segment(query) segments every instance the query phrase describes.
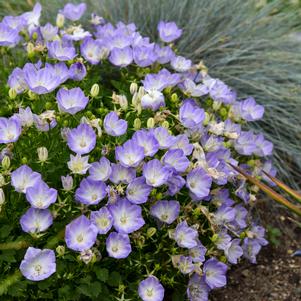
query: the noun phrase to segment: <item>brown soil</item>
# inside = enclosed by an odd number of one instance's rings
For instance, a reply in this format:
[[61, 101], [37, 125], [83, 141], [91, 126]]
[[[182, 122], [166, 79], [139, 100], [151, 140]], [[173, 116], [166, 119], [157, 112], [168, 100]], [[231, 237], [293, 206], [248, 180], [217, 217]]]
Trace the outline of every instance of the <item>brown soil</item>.
[[[279, 244], [275, 244], [271, 243], [263, 249], [258, 257], [256, 266], [245, 262], [231, 269], [228, 274], [228, 286], [211, 294], [211, 301], [225, 301], [229, 300], [234, 301], [301, 301], [301, 257], [292, 257], [291, 254], [296, 250], [301, 248], [301, 227], [291, 219], [297, 219], [284, 210], [271, 205], [271, 201], [261, 203], [259, 207], [258, 214], [263, 225], [278, 228], [281, 232], [281, 236], [278, 238]], [[300, 217], [299, 222], [301, 223]]]

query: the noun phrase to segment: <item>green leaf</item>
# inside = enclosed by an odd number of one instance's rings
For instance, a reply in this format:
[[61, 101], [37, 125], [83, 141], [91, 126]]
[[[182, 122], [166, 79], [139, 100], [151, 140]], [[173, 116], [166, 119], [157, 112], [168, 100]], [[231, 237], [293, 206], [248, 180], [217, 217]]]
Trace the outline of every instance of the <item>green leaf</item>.
[[109, 273], [108, 269], [104, 268], [99, 268], [101, 269], [95, 269], [95, 272], [97, 279], [103, 282], [107, 282], [109, 278]]
[[0, 229], [0, 238], [3, 238], [1, 239], [8, 237], [13, 228], [13, 225], [3, 225]]
[[3, 250], [0, 255], [0, 261], [9, 262], [7, 263], [12, 263], [16, 262], [15, 256], [14, 258], [16, 252], [14, 251], [16, 250]]
[[122, 277], [121, 276], [118, 272], [114, 271], [110, 274], [109, 278], [108, 283], [110, 286], [116, 287], [120, 285], [122, 281]]

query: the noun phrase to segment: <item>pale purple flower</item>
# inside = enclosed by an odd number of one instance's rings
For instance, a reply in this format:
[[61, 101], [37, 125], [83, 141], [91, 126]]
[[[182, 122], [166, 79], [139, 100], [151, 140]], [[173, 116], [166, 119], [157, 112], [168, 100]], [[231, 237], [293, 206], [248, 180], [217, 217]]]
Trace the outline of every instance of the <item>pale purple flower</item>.
[[53, 222], [53, 218], [51, 213], [50, 210], [46, 209], [42, 210], [33, 208], [29, 208], [26, 212], [20, 219], [20, 224], [22, 228], [23, 231], [29, 233], [37, 233], [42, 232], [46, 230], [51, 226]]
[[172, 196], [178, 193], [183, 187], [186, 183], [186, 181], [180, 176], [175, 174], [171, 174], [169, 178], [168, 179], [167, 183], [168, 187], [168, 195]]
[[159, 145], [157, 140], [152, 133], [152, 132], [145, 130], [140, 130], [135, 132], [132, 138], [133, 143], [134, 143], [143, 148], [145, 157], [146, 156], [150, 156], [151, 157], [155, 155], [159, 149]]
[[148, 44], [150, 45], [145, 45], [137, 46], [133, 48], [133, 57], [134, 61], [138, 66], [142, 67], [146, 67], [151, 65], [156, 61], [157, 57], [156, 53], [154, 51], [154, 45], [152, 44]]
[[116, 112], [111, 112], [107, 114], [104, 119], [104, 128], [107, 134], [111, 136], [120, 136], [126, 133], [128, 125], [126, 120], [120, 119], [119, 118]]
[[49, 207], [52, 204], [56, 202], [57, 198], [57, 190], [53, 188], [49, 188], [47, 184], [44, 181], [40, 180], [33, 185], [35, 186], [28, 187], [26, 190], [26, 198], [33, 208], [41, 209], [45, 209]]
[[62, 14], [68, 19], [72, 21], [76, 21], [80, 19], [86, 10], [86, 4], [84, 3], [77, 4], [67, 3], [64, 7], [62, 11]]
[[196, 263], [204, 262], [205, 260], [205, 255], [207, 251], [207, 250], [200, 242], [196, 247], [192, 248], [189, 250], [189, 254], [191, 257], [193, 262]]
[[24, 78], [24, 71], [18, 67], [16, 68], [14, 68], [12, 72], [9, 76], [8, 80], [8, 84], [10, 88], [15, 90], [17, 94], [19, 94], [23, 92], [23, 91], [27, 89], [27, 85]]
[[53, 250], [47, 249], [43, 249], [43, 250], [31, 247], [29, 247], [26, 252], [23, 260], [20, 265], [20, 270], [24, 277], [32, 281], [40, 281], [45, 279], [49, 277], [56, 272], [56, 265], [55, 254]]
[[173, 51], [170, 46], [160, 47], [159, 45], [155, 45], [155, 46], [154, 50], [157, 56], [157, 62], [161, 63], [159, 64], [164, 64], [168, 63], [175, 57], [175, 53]]
[[243, 250], [243, 256], [251, 262], [251, 263], [256, 264], [256, 257], [260, 251], [262, 247], [257, 240], [252, 239], [248, 238], [245, 238], [243, 244], [242, 248]]
[[70, 32], [66, 31], [68, 32], [62, 30], [61, 33], [64, 39], [75, 41], [79, 41], [84, 39], [88, 37], [91, 37], [92, 35], [89, 31], [85, 31], [81, 26], [82, 25], [80, 25], [72, 27], [72, 31]]
[[235, 219], [235, 216], [236, 212], [234, 208], [224, 205], [223, 205], [218, 208], [218, 209], [214, 214], [214, 222], [218, 225], [224, 225], [231, 222]]
[[219, 80], [214, 79], [204, 80], [204, 84], [208, 86], [209, 90], [209, 93], [213, 100], [227, 104], [233, 103], [235, 101], [236, 97], [236, 93], [229, 88], [226, 84]]
[[115, 184], [123, 183], [128, 184], [135, 178], [136, 178], [136, 170], [133, 168], [129, 168], [125, 167], [120, 164], [116, 164], [112, 163], [111, 166], [112, 170], [109, 180]]
[[222, 230], [221, 232], [217, 233], [217, 237], [215, 241], [215, 243], [218, 249], [220, 250], [224, 250], [231, 241], [231, 237], [227, 232], [226, 230]]
[[178, 201], [170, 200], [172, 201], [163, 200], [159, 200], [161, 201], [157, 201], [150, 209], [150, 212], [152, 216], [156, 217], [158, 219], [162, 222], [169, 224], [173, 223], [177, 218], [179, 214], [180, 210], [180, 205]]
[[145, 223], [145, 222], [142, 216], [142, 211], [141, 207], [135, 204], [130, 203], [127, 199], [121, 199], [115, 204], [109, 205], [109, 209], [111, 214], [113, 218], [113, 225], [116, 230], [121, 233], [131, 233], [141, 228]]
[[32, 126], [34, 121], [33, 118], [33, 114], [29, 106], [24, 109], [20, 107], [19, 110], [19, 112], [14, 116], [17, 116], [21, 123], [22, 127], [30, 127]]
[[262, 118], [264, 114], [264, 107], [261, 105], [257, 104], [254, 98], [253, 97], [249, 97], [243, 101], [237, 102], [234, 105], [234, 112], [237, 112], [244, 120], [249, 121], [254, 121], [258, 120]]
[[175, 137], [170, 134], [166, 128], [162, 127], [157, 127], [150, 130], [150, 131], [153, 135], [159, 144], [159, 149], [167, 149], [172, 146], [175, 142]]
[[189, 70], [192, 66], [192, 61], [182, 56], [175, 56], [171, 61], [171, 65], [174, 70], [178, 72], [185, 72]]
[[66, 176], [61, 176], [61, 180], [63, 188], [66, 191], [71, 191], [73, 188], [73, 180], [72, 176], [68, 175]]
[[137, 144], [135, 140], [132, 139], [127, 141], [121, 146], [117, 146], [115, 150], [115, 154], [116, 160], [117, 160], [121, 163], [120, 164], [126, 167], [137, 167], [141, 162], [144, 158], [144, 148], [138, 145]]
[[19, 30], [10, 28], [10, 27], [3, 23], [0, 23], [0, 46], [13, 46], [17, 44], [20, 41]]
[[190, 164], [190, 162], [184, 154], [184, 152], [180, 149], [171, 149], [173, 150], [168, 150], [165, 154], [162, 159], [162, 161], [166, 166], [171, 168], [174, 172], [183, 173], [187, 169]]
[[54, 39], [58, 33], [58, 27], [54, 26], [50, 23], [48, 23], [45, 25], [40, 27], [40, 31], [44, 40], [46, 41], [50, 41]]
[[26, 12], [21, 15], [22, 19], [23, 17], [26, 22], [28, 27], [29, 34], [30, 33], [39, 25], [39, 21], [41, 14], [42, 8], [41, 4], [37, 2], [34, 6], [32, 11]]
[[74, 59], [77, 54], [75, 49], [71, 41], [69, 42], [65, 41], [61, 41], [55, 40], [56, 41], [47, 42], [47, 44], [48, 54], [50, 58], [56, 59], [60, 61], [68, 61]]
[[185, 134], [181, 134], [174, 137], [174, 142], [170, 148], [171, 149], [181, 149], [184, 153], [187, 157], [188, 156], [192, 153], [193, 149], [193, 145], [191, 144], [190, 143], [188, 138]]
[[248, 214], [248, 210], [240, 204], [239, 204], [234, 207], [235, 211], [235, 216], [234, 223], [239, 226], [238, 227], [242, 229], [246, 227], [247, 226], [246, 219], [246, 218]]
[[190, 249], [196, 247], [198, 244], [198, 232], [195, 228], [189, 227], [186, 221], [182, 221], [184, 222], [179, 223], [176, 228], [174, 234], [174, 238], [177, 243], [179, 247], [186, 248]]
[[83, 91], [80, 88], [76, 87], [78, 88], [73, 88], [69, 90], [64, 88], [59, 89], [56, 96], [57, 101], [59, 110], [70, 114], [73, 115], [84, 109], [87, 105], [89, 101], [88, 97], [85, 96]]
[[110, 212], [107, 207], [103, 207], [99, 209], [101, 210], [95, 211], [91, 211], [90, 219], [92, 223], [96, 226], [98, 230], [98, 234], [107, 234], [108, 231], [112, 228], [113, 222], [113, 218]]
[[258, 134], [255, 138], [254, 142], [256, 147], [254, 151], [254, 154], [260, 157], [270, 156], [272, 154], [273, 148], [273, 143], [269, 141], [264, 138], [263, 134]]
[[147, 184], [154, 187], [158, 187], [166, 183], [168, 179], [171, 172], [169, 168], [162, 165], [160, 161], [158, 159], [154, 159], [144, 164], [143, 169], [143, 176], [145, 177], [146, 181]]
[[90, 63], [94, 65], [99, 63], [101, 59], [105, 58], [107, 55], [109, 50], [106, 48], [100, 40], [95, 40], [89, 37], [84, 39], [83, 43], [81, 44], [80, 49], [82, 56]]
[[88, 163], [89, 157], [90, 156], [81, 156], [80, 154], [76, 154], [76, 156], [75, 156], [71, 154], [70, 156], [70, 160], [67, 163], [69, 169], [75, 174], [86, 174], [87, 170], [89, 169], [91, 165]]
[[243, 255], [243, 250], [241, 246], [240, 245], [240, 239], [233, 239], [226, 247], [224, 250], [226, 258], [227, 258], [229, 262], [233, 264], [237, 264], [238, 259]]
[[121, 49], [119, 48], [113, 48], [111, 52], [109, 57], [109, 61], [114, 65], [120, 67], [125, 67], [131, 64], [133, 60], [133, 52], [131, 47], [126, 47]]
[[138, 292], [140, 298], [144, 301], [162, 301], [164, 298], [164, 289], [162, 285], [159, 281], [155, 276], [149, 276], [149, 277], [139, 283]]
[[33, 171], [30, 167], [26, 165], [23, 165], [11, 173], [11, 184], [15, 189], [18, 192], [26, 193], [27, 189], [34, 186], [37, 182], [41, 181], [41, 175], [38, 173]]
[[229, 119], [227, 119], [224, 123], [224, 135], [229, 138], [232, 139], [237, 139], [239, 136], [241, 132], [241, 125], [233, 122]]
[[119, 233], [115, 232], [111, 232], [107, 238], [106, 241], [106, 249], [108, 253], [109, 256], [118, 259], [122, 259], [128, 257], [132, 250], [129, 237], [127, 234]]
[[177, 266], [181, 273], [185, 275], [193, 272], [195, 268], [194, 263], [193, 265], [192, 257], [188, 256], [180, 256], [178, 263], [177, 261]]
[[150, 109], [153, 111], [157, 111], [160, 107], [164, 107], [165, 106], [165, 102], [163, 93], [159, 91], [155, 90], [149, 90], [147, 94], [143, 95], [141, 99], [141, 105], [143, 109]]
[[60, 83], [64, 83], [65, 81], [69, 79], [70, 75], [69, 69], [68, 68], [64, 62], [59, 62], [55, 64], [52, 64], [46, 63], [45, 66], [46, 69], [55, 76], [59, 78], [60, 79]]
[[178, 28], [175, 22], [168, 22], [160, 21], [158, 25], [158, 29], [159, 35], [161, 40], [168, 43], [172, 42], [177, 39], [182, 35], [182, 30]]
[[180, 87], [183, 91], [184, 93], [193, 97], [199, 97], [208, 94], [209, 90], [207, 86], [202, 84], [198, 84], [198, 85], [192, 80], [188, 78], [186, 78]]
[[87, 205], [95, 205], [97, 204], [106, 197], [107, 193], [106, 189], [106, 185], [101, 181], [94, 181], [90, 179], [84, 179], [80, 182], [80, 186], [77, 189], [75, 193], [75, 199], [81, 203]]
[[20, 16], [6, 16], [3, 18], [1, 23], [4, 24], [10, 28], [15, 30], [20, 31], [24, 29], [25, 29], [26, 25], [26, 21], [22, 15]]
[[253, 132], [251, 131], [245, 132], [247, 131], [242, 131], [238, 139], [236, 141], [235, 139], [234, 147], [235, 149], [239, 154], [248, 156], [252, 154], [256, 149], [255, 141], [254, 140], [255, 138]]
[[190, 279], [188, 284], [187, 293], [188, 299], [191, 301], [208, 301], [209, 294], [210, 290], [209, 286], [205, 283], [204, 278], [195, 273], [194, 273], [192, 277]]
[[66, 226], [65, 235], [65, 240], [68, 248], [76, 251], [81, 252], [89, 249], [95, 244], [98, 232], [97, 227], [92, 223], [91, 223], [89, 219], [83, 215], [75, 219], [70, 223]]
[[69, 148], [76, 153], [82, 155], [82, 154], [86, 154], [92, 151], [94, 148], [96, 144], [96, 135], [92, 127], [87, 124], [81, 123], [78, 127], [71, 130], [70, 131], [67, 136], [67, 143]]
[[216, 288], [222, 287], [226, 285], [227, 279], [226, 280], [227, 265], [221, 262], [214, 258], [211, 258], [204, 263], [203, 271], [204, 273], [204, 279], [207, 284], [211, 289]]
[[129, 183], [126, 190], [126, 196], [128, 200], [132, 203], [137, 204], [141, 204], [147, 202], [150, 193], [152, 189], [152, 187], [146, 184], [145, 178], [143, 177], [138, 177]]
[[188, 173], [186, 180], [186, 185], [197, 200], [201, 200], [208, 196], [209, 195], [212, 182], [212, 178], [201, 168], [195, 168]]
[[103, 157], [97, 162], [94, 162], [92, 163], [90, 168], [89, 169], [89, 174], [88, 178], [95, 181], [107, 181], [109, 178], [111, 174], [112, 170], [110, 161], [107, 158]]
[[268, 241], [264, 238], [265, 234], [265, 230], [262, 226], [254, 225], [253, 225], [251, 229], [247, 232], [248, 236], [249, 237], [255, 240], [262, 246], [264, 246], [268, 244]]
[[74, 80], [76, 81], [80, 81], [85, 77], [87, 73], [86, 68], [84, 64], [80, 62], [75, 62], [70, 66], [69, 73], [69, 78]]
[[180, 121], [184, 127], [189, 128], [193, 128], [197, 126], [201, 125], [205, 118], [205, 111], [196, 104], [194, 100], [190, 99], [184, 101], [179, 110], [179, 117]]
[[0, 144], [3, 143], [5, 144], [17, 141], [22, 131], [20, 119], [15, 116], [9, 118], [1, 117], [0, 118]]

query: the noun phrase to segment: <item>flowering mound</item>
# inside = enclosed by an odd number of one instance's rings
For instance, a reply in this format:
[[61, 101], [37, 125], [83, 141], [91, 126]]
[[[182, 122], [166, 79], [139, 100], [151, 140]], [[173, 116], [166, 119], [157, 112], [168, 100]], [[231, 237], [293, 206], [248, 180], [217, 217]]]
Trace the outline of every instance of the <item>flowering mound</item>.
[[165, 298], [176, 300], [207, 300], [210, 290], [225, 286], [228, 266], [235, 264], [243, 257], [255, 263], [258, 252], [267, 242], [264, 238], [264, 229], [253, 221], [251, 209], [255, 202], [257, 189], [247, 184], [231, 166], [239, 166], [249, 173], [261, 177], [263, 169], [273, 174], [271, 163], [263, 159], [271, 154], [273, 146], [263, 135], [244, 130], [244, 124], [262, 118], [265, 109], [252, 98], [237, 101], [235, 92], [219, 80], [211, 78], [201, 64], [196, 65], [178, 54], [174, 43], [183, 33], [174, 22], [159, 22], [158, 31], [161, 42], [157, 44], [140, 35], [134, 24], [110, 24], [100, 17], [92, 14], [91, 29], [85, 29], [77, 22], [86, 10], [86, 4], [68, 4], [58, 13], [56, 26], [49, 24], [39, 26], [41, 7], [38, 3], [32, 11], [16, 17], [6, 16], [0, 24], [0, 51], [12, 54], [10, 67], [14, 64], [13, 55], [20, 55], [25, 63], [13, 69], [8, 78], [10, 104], [10, 116], [0, 118], [1, 169], [1, 251], [0, 260], [3, 280], [0, 284], [0, 292], [19, 298], [67, 300], [130, 300], [159, 301]]

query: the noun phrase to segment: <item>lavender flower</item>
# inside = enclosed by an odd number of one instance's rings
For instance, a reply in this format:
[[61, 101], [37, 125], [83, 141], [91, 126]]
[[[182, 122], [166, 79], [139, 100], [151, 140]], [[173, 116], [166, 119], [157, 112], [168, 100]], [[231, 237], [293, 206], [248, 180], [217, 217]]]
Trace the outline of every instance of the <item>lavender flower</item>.
[[254, 154], [260, 157], [263, 157], [271, 155], [273, 150], [273, 143], [269, 142], [271, 141], [266, 140], [262, 134], [258, 134], [255, 138], [254, 142], [256, 147], [254, 151]]
[[191, 99], [187, 99], [189, 100], [184, 101], [179, 110], [179, 118], [181, 122], [185, 127], [189, 128], [193, 128], [197, 126], [201, 125], [205, 118], [205, 111], [197, 106], [197, 104]]
[[171, 64], [172, 68], [178, 72], [185, 72], [189, 70], [191, 68], [192, 64], [191, 60], [184, 58], [186, 57], [180, 56], [176, 56], [171, 60]]
[[52, 64], [46, 63], [45, 66], [46, 70], [47, 70], [55, 76], [59, 78], [60, 82], [60, 83], [64, 83], [66, 80], [70, 78], [70, 72], [68, 69], [68, 68], [64, 62], [58, 62], [60, 63]]
[[204, 84], [208, 86], [209, 90], [209, 93], [213, 100], [223, 103], [228, 104], [230, 104], [234, 102], [236, 98], [236, 93], [229, 88], [226, 84], [219, 80], [214, 79], [204, 80]]
[[170, 173], [171, 172], [169, 168], [162, 165], [158, 159], [154, 159], [144, 164], [143, 169], [143, 176], [145, 177], [146, 181], [147, 184], [154, 187], [158, 187], [166, 183], [169, 177]]
[[128, 257], [132, 250], [131, 247], [130, 240], [127, 234], [118, 233], [116, 232], [111, 232], [106, 240], [106, 249], [108, 253], [109, 256], [118, 259], [122, 259]]
[[156, 53], [154, 51], [154, 45], [152, 44], [148, 44], [150, 45], [146, 45], [138, 46], [134, 47], [133, 52], [133, 57], [134, 61], [138, 66], [142, 67], [146, 67], [151, 65], [156, 61], [157, 57]]
[[178, 28], [175, 22], [166, 22], [160, 21], [158, 25], [158, 29], [159, 35], [161, 40], [168, 43], [172, 42], [177, 39], [182, 35], [182, 30]]
[[193, 145], [191, 144], [190, 143], [188, 137], [184, 134], [180, 134], [182, 135], [178, 135], [175, 137], [173, 145], [169, 148], [172, 149], [181, 149], [184, 153], [187, 157], [188, 156], [192, 153], [193, 149]]
[[159, 62], [161, 64], [166, 64], [170, 62], [175, 56], [175, 54], [171, 48], [172, 47], [167, 46], [163, 47], [158, 46], [160, 45], [155, 45], [155, 46], [154, 50], [157, 56], [157, 62]]
[[179, 202], [175, 201], [159, 200], [156, 204], [151, 207], [150, 211], [151, 215], [157, 218], [162, 222], [169, 224], [173, 223], [177, 218], [179, 214], [180, 210], [180, 206]]
[[48, 42], [47, 44], [48, 54], [50, 58], [56, 59], [60, 61], [67, 61], [72, 60], [74, 59], [76, 55], [76, 51], [72, 43], [73, 42], [62, 41], [54, 40], [56, 41]]
[[29, 208], [26, 212], [20, 219], [20, 223], [23, 231], [29, 233], [37, 233], [42, 232], [46, 230], [51, 226], [53, 222], [53, 218], [51, 213], [48, 209], [42, 210], [33, 208]]
[[143, 148], [145, 157], [146, 156], [150, 156], [151, 157], [155, 155], [159, 149], [159, 145], [157, 140], [151, 132], [144, 130], [140, 130], [135, 132], [132, 138], [133, 142], [134, 143]]
[[31, 168], [27, 165], [23, 165], [11, 173], [11, 183], [14, 188], [18, 192], [26, 193], [27, 189], [31, 187], [35, 186], [36, 183], [41, 181], [41, 176], [38, 172], [33, 172]]
[[107, 194], [106, 189], [106, 185], [101, 181], [94, 181], [90, 179], [83, 179], [80, 184], [79, 188], [76, 190], [75, 195], [75, 199], [81, 203], [87, 205], [94, 205], [98, 204], [101, 200], [105, 198]]
[[107, 234], [107, 233], [111, 228], [113, 224], [113, 218], [110, 212], [107, 207], [102, 207], [100, 210], [96, 211], [92, 211], [90, 217], [91, 222], [96, 226], [98, 230], [98, 234]]
[[83, 215], [75, 219], [70, 223], [66, 227], [65, 236], [65, 240], [68, 248], [77, 251], [81, 252], [91, 248], [94, 244], [98, 233], [98, 229], [95, 225], [91, 223], [89, 219]]
[[80, 19], [86, 10], [86, 4], [84, 3], [77, 4], [67, 3], [64, 7], [62, 13], [66, 18], [72, 21], [76, 21]]
[[187, 180], [186, 185], [193, 194], [197, 200], [200, 200], [208, 196], [210, 192], [210, 188], [212, 183], [212, 178], [201, 168], [196, 168], [189, 172], [188, 176], [187, 174], [186, 182]]
[[90, 156], [81, 156], [80, 154], [76, 154], [76, 156], [72, 155], [70, 155], [70, 161], [67, 162], [68, 168], [75, 174], [86, 174], [87, 170], [89, 169], [91, 165], [88, 163], [89, 157]]
[[149, 276], [149, 277], [139, 283], [138, 292], [140, 298], [144, 301], [162, 301], [164, 298], [164, 289], [162, 285], [159, 281], [155, 276]]
[[229, 262], [233, 264], [237, 264], [238, 259], [243, 255], [243, 250], [240, 245], [240, 239], [233, 239], [226, 247], [224, 251], [225, 251], [225, 255]]
[[264, 107], [260, 105], [258, 105], [253, 97], [250, 97], [240, 102], [236, 102], [234, 105], [234, 112], [237, 112], [244, 120], [249, 121], [254, 121], [258, 120], [262, 118], [264, 114]]
[[48, 23], [45, 25], [40, 27], [40, 31], [44, 40], [46, 41], [50, 41], [54, 39], [57, 36], [58, 32], [58, 27], [51, 25], [53, 24]]
[[195, 267], [190, 256], [180, 256], [179, 260], [177, 264], [177, 266], [183, 275], [188, 274], [194, 271]]
[[184, 152], [180, 149], [174, 149], [167, 151], [163, 157], [162, 162], [163, 160], [164, 165], [165, 165], [171, 168], [174, 172], [183, 173], [187, 169], [190, 164], [190, 162], [184, 154]]
[[78, 127], [73, 129], [68, 133], [67, 140], [68, 145], [71, 150], [80, 155], [89, 153], [93, 150], [96, 144], [96, 135], [93, 129], [87, 124], [80, 124]]
[[71, 65], [69, 71], [69, 78], [74, 80], [76, 81], [80, 81], [85, 77], [87, 73], [86, 68], [84, 64], [80, 62], [76, 62]]
[[206, 283], [211, 289], [216, 288], [222, 287], [226, 285], [226, 279], [227, 265], [221, 262], [220, 262], [214, 258], [211, 258], [204, 263], [203, 271], [204, 273], [204, 279]]
[[128, 200], [124, 199], [120, 200], [115, 204], [110, 205], [109, 208], [110, 212], [113, 217], [114, 222], [113, 223], [114, 227], [118, 232], [123, 233], [131, 233], [141, 228], [145, 223], [144, 219], [143, 219], [141, 211], [142, 211], [140, 206], [133, 204], [131, 204]]
[[210, 289], [208, 285], [205, 283], [204, 278], [195, 273], [194, 273], [192, 277], [190, 279], [188, 285], [187, 291], [187, 295], [190, 301], [208, 301], [208, 297]]
[[103, 157], [97, 162], [94, 162], [92, 163], [90, 168], [89, 169], [89, 174], [88, 178], [95, 181], [107, 181], [109, 178], [111, 174], [112, 170], [110, 161], [107, 158]]
[[144, 148], [136, 144], [136, 142], [132, 139], [124, 143], [123, 146], [117, 146], [115, 150], [115, 154], [116, 160], [118, 160], [123, 166], [128, 167], [137, 167], [144, 158]]
[[57, 190], [53, 188], [49, 188], [47, 184], [41, 180], [40, 180], [34, 184], [36, 185], [27, 188], [26, 193], [26, 198], [33, 208], [41, 209], [45, 209], [49, 207], [52, 204], [56, 202], [57, 198]]
[[190, 249], [196, 247], [198, 244], [198, 240], [197, 242], [198, 236], [198, 231], [194, 229], [191, 226], [190, 228], [185, 220], [177, 225], [176, 230], [175, 228], [174, 238], [179, 246], [183, 248], [187, 248]]
[[189, 250], [189, 254], [191, 257], [193, 262], [196, 263], [204, 262], [205, 260], [205, 255], [207, 251], [207, 250], [200, 242], [196, 247], [192, 248]]
[[183, 187], [186, 183], [182, 176], [178, 176], [180, 175], [171, 174], [169, 178], [168, 179], [167, 186], [168, 184], [168, 193], [171, 197], [172, 196], [179, 192]]
[[104, 128], [107, 134], [111, 136], [120, 136], [126, 133], [127, 129], [127, 121], [120, 119], [119, 118], [116, 112], [111, 112], [105, 116], [104, 123]]
[[107, 55], [109, 50], [98, 40], [95, 40], [89, 37], [85, 38], [80, 48], [82, 56], [90, 63], [94, 65], [99, 63], [101, 59], [105, 58]]
[[126, 47], [121, 49], [117, 48], [113, 48], [111, 52], [109, 57], [109, 61], [114, 65], [120, 67], [125, 67], [131, 64], [133, 60], [133, 52], [131, 47]]
[[262, 246], [260, 245], [258, 241], [253, 239], [247, 238], [245, 238], [243, 242], [243, 247], [242, 245], [243, 252], [243, 256], [251, 262], [251, 263], [256, 264], [256, 257], [261, 249]]
[[150, 109], [153, 111], [157, 111], [160, 107], [164, 107], [165, 105], [164, 96], [162, 93], [162, 92], [155, 90], [149, 90], [147, 94], [143, 95], [142, 99], [141, 97], [141, 102], [142, 108], [146, 109]]
[[174, 145], [175, 141], [175, 137], [169, 134], [168, 130], [166, 128], [162, 127], [157, 127], [153, 129], [152, 128], [151, 132], [157, 141], [159, 145], [159, 149], [167, 149], [173, 145]]
[[34, 281], [40, 281], [45, 279], [49, 277], [56, 272], [55, 254], [53, 250], [47, 249], [42, 250], [37, 248], [29, 247], [26, 252], [24, 258], [21, 263], [20, 268], [21, 273], [29, 280]]
[[6, 143], [16, 142], [18, 139], [20, 135], [22, 130], [20, 120], [14, 116], [9, 118], [1, 117], [0, 118], [0, 144], [3, 143], [8, 144]]
[[111, 165], [112, 171], [110, 177], [110, 181], [114, 183], [115, 184], [123, 183], [128, 184], [136, 177], [136, 170], [133, 168], [127, 168], [123, 166], [120, 164], [113, 164]]
[[193, 97], [199, 97], [208, 94], [209, 90], [207, 86], [203, 84], [198, 84], [198, 85], [192, 80], [188, 78], [186, 79], [185, 79], [181, 86], [180, 86], [184, 93]]
[[26, 107], [25, 109], [21, 108], [19, 108], [19, 112], [16, 114], [15, 115], [19, 120], [21, 122], [21, 126], [24, 127], [31, 127], [33, 124], [33, 114], [30, 108], [31, 107]]
[[236, 211], [235, 210], [234, 208], [224, 205], [223, 205], [218, 208], [218, 209], [214, 214], [214, 221], [217, 225], [221, 226], [231, 222], [234, 220]]
[[137, 204], [141, 204], [147, 202], [148, 198], [149, 195], [152, 189], [149, 185], [147, 185], [144, 177], [138, 177], [129, 183], [126, 190], [126, 196], [128, 200], [132, 203]]
[[21, 69], [17, 67], [18, 68], [15, 68], [9, 76], [8, 80], [8, 84], [11, 89], [15, 89], [13, 90], [18, 94], [22, 93], [26, 88], [27, 90], [27, 85], [24, 78], [24, 71]]
[[61, 88], [58, 92], [56, 96], [57, 101], [59, 110], [70, 114], [73, 115], [84, 109], [87, 105], [89, 101], [89, 99], [84, 95], [83, 91], [79, 88], [74, 88], [69, 90], [64, 88]]
[[13, 29], [8, 26], [2, 22], [1, 24], [0, 22], [0, 46], [13, 46], [17, 44], [20, 40], [19, 32], [17, 29]]
[[66, 176], [61, 176], [61, 180], [63, 188], [66, 191], [71, 191], [73, 188], [73, 180], [72, 176], [68, 175]]
[[256, 146], [254, 142], [255, 137], [252, 131], [247, 131], [249, 132], [242, 131], [238, 139], [236, 141], [235, 139], [234, 147], [237, 152], [242, 155], [246, 155], [246, 156], [250, 155], [256, 150]]

